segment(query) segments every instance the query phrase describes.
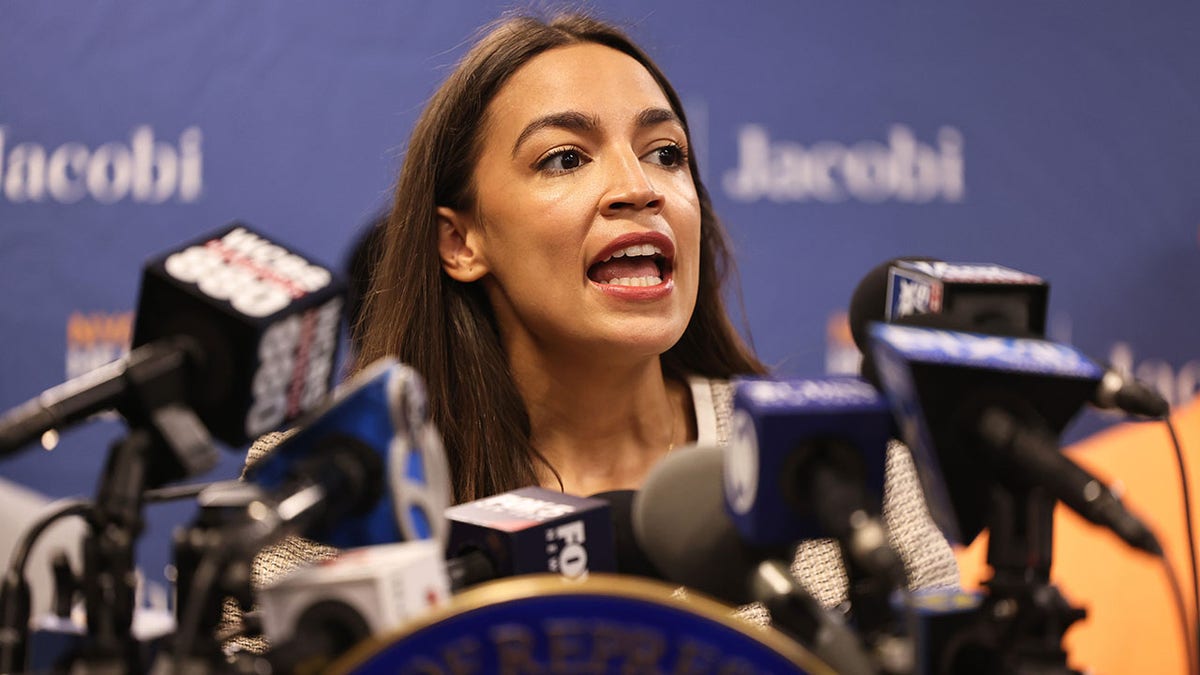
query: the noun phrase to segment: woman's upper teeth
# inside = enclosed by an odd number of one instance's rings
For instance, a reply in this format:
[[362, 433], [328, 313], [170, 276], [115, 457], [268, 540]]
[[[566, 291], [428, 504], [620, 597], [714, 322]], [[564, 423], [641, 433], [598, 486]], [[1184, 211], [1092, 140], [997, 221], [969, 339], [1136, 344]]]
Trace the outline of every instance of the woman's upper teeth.
[[648, 244], [632, 245], [616, 251], [602, 262], [606, 262], [614, 258], [659, 255], [663, 255], [662, 250], [658, 247], [652, 244]]

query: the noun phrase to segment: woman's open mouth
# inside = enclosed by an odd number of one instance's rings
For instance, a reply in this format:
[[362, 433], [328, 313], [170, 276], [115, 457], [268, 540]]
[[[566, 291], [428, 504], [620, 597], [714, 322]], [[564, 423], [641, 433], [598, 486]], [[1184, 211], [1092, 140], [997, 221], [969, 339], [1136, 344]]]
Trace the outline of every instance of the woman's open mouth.
[[[628, 238], [623, 237], [615, 242], [616, 247], [609, 250], [606, 256], [588, 268], [587, 275], [590, 280], [602, 286], [645, 287], [659, 286], [669, 281], [672, 266], [669, 241], [658, 243], [646, 241], [652, 237], [637, 236], [640, 241], [623, 245], [619, 242]], [[658, 234], [654, 239], [667, 239]]]

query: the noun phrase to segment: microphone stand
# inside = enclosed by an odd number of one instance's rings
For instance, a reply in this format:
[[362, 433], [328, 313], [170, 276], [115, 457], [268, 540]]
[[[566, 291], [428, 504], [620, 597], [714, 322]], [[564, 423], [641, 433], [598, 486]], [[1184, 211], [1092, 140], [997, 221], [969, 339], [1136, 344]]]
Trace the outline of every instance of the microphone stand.
[[804, 589], [791, 573], [789, 567], [777, 560], [769, 559], [759, 565], [748, 580], [752, 597], [763, 604], [770, 613], [772, 623], [812, 651], [815, 656], [840, 675], [878, 675], [878, 668], [862, 641], [837, 615], [826, 609]]
[[73, 661], [72, 671], [90, 673], [120, 673], [146, 670], [132, 633], [136, 586], [134, 545], [143, 528], [142, 508], [146, 489], [211, 469], [219, 458], [207, 430], [186, 402], [188, 398], [187, 351], [165, 348], [155, 357], [131, 363], [124, 375], [127, 382], [127, 394], [116, 408], [129, 423], [130, 431], [112, 445], [101, 479], [83, 546], [84, 571], [82, 585], [88, 626], [82, 649]]
[[1070, 604], [1050, 580], [1053, 546], [1053, 516], [1056, 499], [1044, 488], [1023, 480], [1010, 470], [991, 480], [986, 520], [989, 533], [987, 561], [994, 574], [985, 584], [987, 591], [979, 608], [967, 616], [962, 626], [953, 632], [947, 643], [935, 651], [938, 673], [978, 673], [984, 675], [1007, 673], [1025, 673], [1081, 675], [1068, 666], [1061, 639], [1071, 625], [1086, 616], [1086, 611]]
[[160, 652], [151, 672], [158, 673], [209, 673], [229, 670], [217, 632], [223, 617], [224, 598], [231, 597], [245, 615], [252, 607], [251, 564], [252, 554], [246, 553], [246, 541], [257, 541], [258, 532], [243, 526], [249, 505], [262, 498], [262, 492], [255, 484], [234, 480], [212, 484], [198, 495], [199, 513], [191, 526], [178, 528], [173, 536], [177, 596], [176, 612], [179, 622], [174, 638], [166, 650]]
[[912, 673], [914, 666], [913, 634], [908, 623], [907, 600], [903, 612], [898, 613], [893, 605], [896, 594], [907, 594], [903, 562], [890, 546], [877, 503], [868, 494], [864, 466], [859, 451], [838, 440], [822, 440], [809, 445], [806, 452], [799, 453], [793, 465], [794, 475], [799, 477], [800, 487], [797, 493], [807, 495], [809, 507], [822, 529], [837, 542], [846, 569], [851, 612], [867, 646], [881, 671], [890, 675]]
[[[893, 577], [867, 571], [850, 554], [843, 543], [840, 547], [848, 579], [847, 593], [854, 622], [858, 627], [881, 673], [888, 675], [908, 675], [914, 672], [915, 662], [914, 636], [908, 621], [909, 604], [903, 582], [897, 584]], [[902, 606], [899, 612], [893, 602], [902, 598]]]
[[[297, 467], [293, 481], [278, 492], [265, 492], [252, 483], [230, 482], [213, 486], [200, 496], [202, 511], [196, 523], [176, 535], [176, 558], [180, 576], [180, 597], [176, 607], [179, 622], [173, 642], [157, 658], [152, 671], [155, 675], [210, 672], [244, 667], [251, 671], [262, 660], [252, 656], [231, 663], [225, 660], [216, 630], [222, 618], [223, 598], [231, 595], [245, 612], [252, 603], [251, 568], [254, 555], [264, 547], [292, 534], [307, 536], [328, 527], [346, 513], [364, 510], [378, 500], [382, 490], [383, 461], [369, 448], [356, 440], [335, 435], [324, 440], [315, 453]], [[316, 631], [331, 624], [328, 616], [316, 616], [311, 628]], [[276, 654], [281, 663], [289, 663], [287, 655]]]
[[131, 632], [136, 582], [134, 571], [134, 542], [143, 528], [141, 509], [149, 454], [155, 444], [150, 433], [144, 430], [134, 430], [113, 445], [101, 482], [83, 546], [83, 591], [87, 620], [87, 636], [82, 654], [89, 673], [121, 672], [137, 666]]
[[1067, 655], [1062, 646], [1063, 635], [1072, 624], [1086, 616], [1086, 611], [1071, 605], [1049, 579], [1052, 545], [1054, 499], [1046, 496], [1040, 488], [1014, 489], [994, 484], [991, 489], [988, 524], [990, 529], [987, 558], [994, 575], [984, 585], [988, 589], [979, 608], [967, 616], [945, 645], [935, 651], [937, 673], [1029, 673], [1081, 675], [1067, 665]]

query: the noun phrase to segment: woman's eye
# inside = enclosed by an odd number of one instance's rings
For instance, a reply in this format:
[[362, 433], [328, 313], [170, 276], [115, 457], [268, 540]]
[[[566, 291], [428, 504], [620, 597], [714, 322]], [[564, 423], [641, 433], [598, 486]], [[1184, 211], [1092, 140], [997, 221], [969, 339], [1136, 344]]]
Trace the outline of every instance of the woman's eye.
[[560, 173], [570, 171], [579, 167], [586, 163], [586, 159], [580, 151], [573, 149], [564, 149], [555, 152], [540, 162], [538, 166], [540, 169], [548, 171], [552, 173]]
[[672, 144], [657, 148], [651, 152], [651, 158], [657, 163], [663, 166], [672, 167], [683, 164], [686, 158], [683, 149], [677, 145]]

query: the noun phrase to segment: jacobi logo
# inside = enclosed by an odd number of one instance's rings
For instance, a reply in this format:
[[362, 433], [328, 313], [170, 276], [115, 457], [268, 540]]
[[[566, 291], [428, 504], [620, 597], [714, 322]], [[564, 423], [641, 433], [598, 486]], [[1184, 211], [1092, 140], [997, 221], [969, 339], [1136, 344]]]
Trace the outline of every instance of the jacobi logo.
[[934, 201], [962, 202], [965, 194], [963, 134], [955, 127], [941, 127], [933, 144], [921, 143], [907, 126], [896, 124], [890, 128], [886, 141], [865, 140], [849, 144], [828, 139], [807, 144], [770, 139], [766, 126], [747, 124], [738, 130], [738, 166], [724, 174], [723, 186], [727, 195], [734, 200], [749, 202], [765, 199], [776, 202], [797, 202], [812, 201], [832, 203], [847, 201], [925, 203]]
[[127, 140], [106, 142], [93, 149], [79, 142], [67, 142], [51, 148], [37, 142], [21, 141], [12, 135], [8, 127], [0, 126], [0, 199], [15, 203], [50, 201], [65, 204], [76, 203], [87, 197], [106, 205], [125, 200], [139, 203], [158, 204], [173, 199], [184, 203], [197, 201], [203, 189], [202, 133], [198, 127], [187, 127], [172, 141], [158, 139], [150, 125], [139, 125], [132, 130]]

